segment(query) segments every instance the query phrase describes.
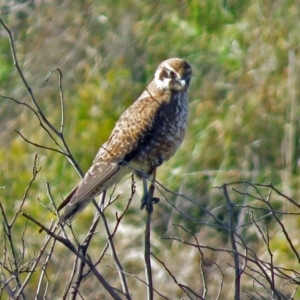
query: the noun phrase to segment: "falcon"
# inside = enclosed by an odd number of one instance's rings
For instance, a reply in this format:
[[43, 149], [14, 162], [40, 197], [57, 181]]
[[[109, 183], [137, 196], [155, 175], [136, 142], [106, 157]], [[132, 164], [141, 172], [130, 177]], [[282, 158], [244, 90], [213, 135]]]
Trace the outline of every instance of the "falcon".
[[81, 211], [97, 196], [122, 179], [128, 173], [135, 172], [138, 177], [144, 178], [155, 175], [156, 168], [172, 157], [179, 147], [183, 140], [187, 126], [188, 106], [188, 97], [187, 93], [192, 73], [192, 69], [189, 63], [179, 58], [171, 58], [160, 63], [155, 73], [154, 79], [150, 82], [142, 94], [119, 118], [108, 140], [100, 148], [91, 166], [82, 179], [60, 205], [57, 210], [65, 208], [63, 213], [60, 217], [60, 223], [64, 224], [72, 219]]

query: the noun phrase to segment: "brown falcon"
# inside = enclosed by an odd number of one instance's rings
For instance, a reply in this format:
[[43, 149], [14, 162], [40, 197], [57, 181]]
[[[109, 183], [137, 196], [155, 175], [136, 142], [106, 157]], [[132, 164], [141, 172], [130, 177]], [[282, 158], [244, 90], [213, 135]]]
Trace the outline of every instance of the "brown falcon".
[[182, 142], [186, 131], [188, 110], [188, 97], [187, 93], [193, 68], [184, 60], [177, 58], [173, 58], [164, 61], [158, 66], [153, 79], [141, 95], [121, 116], [117, 122], [108, 140], [100, 148], [94, 160], [92, 165], [83, 178], [75, 187], [57, 209], [65, 208], [60, 220], [62, 224], [72, 219], [95, 197], [111, 186], [119, 182], [124, 175], [133, 171], [140, 177], [144, 174], [152, 175], [155, 169], [174, 154]]

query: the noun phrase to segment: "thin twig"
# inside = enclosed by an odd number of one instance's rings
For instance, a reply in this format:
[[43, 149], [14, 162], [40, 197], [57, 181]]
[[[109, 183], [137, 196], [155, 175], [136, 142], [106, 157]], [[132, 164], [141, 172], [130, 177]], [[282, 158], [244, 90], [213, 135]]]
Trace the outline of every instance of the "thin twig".
[[93, 273], [98, 280], [103, 286], [106, 290], [114, 299], [121, 300], [121, 297], [115, 292], [113, 287], [110, 285], [108, 283], [104, 278], [97, 270], [94, 266], [92, 262], [87, 258], [82, 255], [69, 240], [58, 235], [53, 232], [46, 227], [44, 226], [29, 215], [23, 213], [24, 217], [25, 217], [40, 227], [42, 227], [44, 231], [46, 231], [50, 237], [55, 239], [62, 244], [82, 260], [84, 261], [86, 265], [88, 265], [91, 269]]
[[234, 266], [235, 272], [235, 300], [240, 300], [241, 282], [241, 271], [239, 267], [239, 256], [236, 244], [234, 228], [233, 219], [233, 207], [234, 207], [231, 201], [227, 190], [227, 187], [224, 183], [223, 188], [223, 194], [225, 198], [227, 203], [228, 215], [228, 223], [229, 235], [231, 244], [233, 251]]
[[164, 268], [171, 277], [176, 284], [184, 291], [189, 298], [194, 299], [196, 299], [191, 297], [190, 296], [186, 290], [189, 290], [193, 295], [195, 297], [198, 299], [206, 299], [202, 297], [201, 296], [191, 289], [187, 287], [187, 286], [180, 283], [178, 281], [175, 276], [176, 275], [173, 275], [169, 268], [166, 265], [163, 261], [158, 258], [155, 254], [151, 253], [151, 254]]
[[104, 202], [106, 193], [105, 192], [102, 194], [102, 198], [100, 206], [98, 210], [99, 213], [103, 222], [107, 238], [108, 244], [110, 248], [111, 252], [111, 255], [115, 264], [117, 268], [123, 292], [125, 295], [126, 299], [131, 299], [127, 283], [125, 276], [123, 272], [123, 268], [118, 258], [118, 257], [114, 244], [113, 237], [110, 231], [103, 208], [104, 206]]
[[[150, 253], [151, 255], [151, 219], [152, 209], [146, 209], [147, 217], [145, 226], [144, 245], [145, 249], [144, 250], [144, 260], [145, 270], [147, 285], [147, 298], [148, 300], [152, 300], [153, 298], [153, 282], [152, 275], [151, 258]], [[149, 191], [144, 191], [144, 195], [146, 195], [147, 200], [144, 200], [148, 203], [147, 204], [146, 208], [152, 206], [152, 201], [154, 193], [155, 187], [155, 185], [151, 182], [149, 189]], [[153, 174], [153, 180], [155, 180], [156, 174], [156, 169], [155, 167]], [[143, 179], [145, 183], [145, 179], [143, 178]]]

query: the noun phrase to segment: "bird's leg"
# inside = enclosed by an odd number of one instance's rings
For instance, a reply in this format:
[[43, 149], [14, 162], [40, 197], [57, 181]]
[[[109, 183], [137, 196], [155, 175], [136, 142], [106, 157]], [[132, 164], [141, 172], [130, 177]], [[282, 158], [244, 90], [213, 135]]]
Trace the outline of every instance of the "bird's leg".
[[[147, 177], [145, 176], [142, 177], [143, 183], [143, 194], [141, 208], [142, 210], [145, 206], [147, 211], [147, 212], [152, 213], [153, 211], [153, 204], [155, 204], [159, 202], [159, 198], [153, 196], [155, 188], [155, 187], [152, 181], [148, 190], [147, 181]], [[153, 175], [152, 176], [153, 180], [155, 180], [156, 174], [156, 166], [153, 171]]]

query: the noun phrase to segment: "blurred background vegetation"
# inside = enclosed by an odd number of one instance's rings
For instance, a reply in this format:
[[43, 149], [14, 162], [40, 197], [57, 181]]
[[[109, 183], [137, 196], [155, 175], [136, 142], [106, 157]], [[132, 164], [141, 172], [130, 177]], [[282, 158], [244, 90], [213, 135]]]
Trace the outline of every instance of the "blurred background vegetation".
[[[18, 58], [25, 76], [46, 116], [59, 128], [60, 122], [60, 110], [58, 78], [53, 74], [48, 82], [43, 83], [50, 71], [58, 67], [63, 73], [63, 86], [65, 97], [65, 137], [72, 152], [82, 169], [86, 171], [100, 146], [107, 138], [120, 114], [138, 97], [152, 77], [157, 66], [162, 60], [172, 57], [185, 58], [193, 67], [194, 73], [190, 89], [190, 107], [188, 131], [185, 141], [176, 155], [158, 171], [158, 180], [171, 190], [181, 192], [207, 208], [217, 207], [224, 200], [219, 192], [211, 187], [234, 181], [270, 182], [280, 190], [297, 201], [299, 194], [299, 146], [300, 20], [300, 7], [298, 1], [285, 0], [265, 1], [233, 1], [189, 0], [143, 1], [139, 0], [115, 1], [68, 0], [60, 1], [5, 1], [0, 4], [1, 17], [13, 33]], [[46, 193], [45, 180], [50, 183], [52, 193], [57, 204], [71, 190], [78, 180], [78, 175], [64, 157], [56, 153], [33, 147], [20, 138], [14, 130], [19, 130], [31, 141], [48, 146], [54, 146], [39, 125], [38, 121], [30, 111], [7, 100], [0, 99], [0, 185], [6, 188], [0, 190], [0, 197], [9, 211], [13, 214], [31, 177], [34, 154], [38, 153], [38, 164], [42, 169], [30, 192], [24, 210], [42, 220], [50, 220], [53, 216], [41, 206], [38, 199], [50, 206]], [[27, 93], [13, 65], [8, 39], [5, 30], [0, 27], [0, 94], [30, 103]], [[213, 238], [207, 230], [175, 213], [167, 203], [163, 201], [155, 207], [153, 230], [158, 236], [167, 235], [172, 231], [172, 223], [181, 222], [204, 239]], [[131, 238], [127, 240], [126, 230], [142, 235], [145, 213], [139, 211], [139, 199], [137, 195], [124, 221], [125, 230], [119, 234], [124, 240], [124, 249], [130, 248], [131, 256], [140, 256], [142, 241], [133, 250]], [[170, 196], [170, 200], [184, 208], [187, 214], [200, 219], [203, 212], [194, 209], [189, 202]], [[94, 213], [91, 205], [76, 221], [80, 230], [87, 229]], [[112, 219], [115, 211], [121, 209], [130, 193], [125, 190], [128, 185], [128, 177], [118, 189], [124, 193], [112, 209]], [[173, 246], [166, 256], [183, 255], [178, 247]], [[299, 225], [299, 220], [285, 226], [292, 231]], [[274, 199], [276, 206], [286, 206], [285, 202]], [[36, 244], [36, 227], [31, 243]], [[162, 245], [158, 244], [152, 247], [162, 250]], [[294, 238], [299, 241], [299, 236], [295, 231]], [[138, 191], [142, 186], [137, 182]], [[25, 225], [20, 221], [20, 228]]]

